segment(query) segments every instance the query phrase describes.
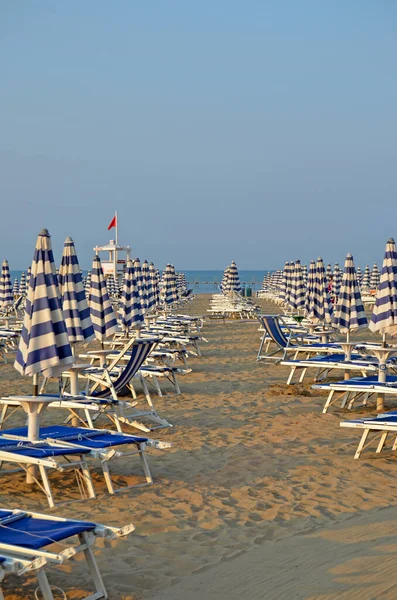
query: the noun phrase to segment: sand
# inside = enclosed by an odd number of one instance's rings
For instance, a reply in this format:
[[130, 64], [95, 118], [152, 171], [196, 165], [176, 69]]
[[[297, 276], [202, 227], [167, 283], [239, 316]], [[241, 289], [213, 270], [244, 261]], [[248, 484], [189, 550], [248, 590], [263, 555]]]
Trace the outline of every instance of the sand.
[[[112, 544], [112, 549], [100, 548], [97, 554], [111, 600], [168, 600], [209, 598], [236, 599], [245, 595], [254, 599], [301, 599], [312, 600], [395, 598], [397, 582], [394, 566], [397, 481], [395, 459], [389, 452], [378, 456], [366, 451], [359, 461], [352, 460], [359, 433], [338, 427], [346, 412], [336, 408], [326, 415], [320, 414], [325, 397], [311, 389], [310, 383], [286, 388], [287, 368], [255, 362], [260, 335], [257, 322], [211, 322], [206, 324], [204, 332], [210, 343], [202, 345], [203, 357], [191, 359], [192, 373], [180, 379], [183, 395], [155, 399], [156, 409], [174, 424], [174, 429], [159, 430], [152, 436], [173, 442], [171, 452], [151, 451], [149, 457], [156, 484], [109, 497], [98, 471], [93, 473], [98, 499], [87, 502], [73, 502], [54, 509], [54, 514], [93, 520], [114, 525], [133, 522], [137, 529], [128, 539]], [[49, 511], [36, 491], [28, 491], [22, 478], [1, 480], [0, 505]], [[69, 566], [49, 570], [51, 582], [67, 590], [68, 598], [81, 599], [89, 590], [82, 563], [73, 564], [73, 577]], [[11, 365], [0, 366], [0, 394], [30, 391], [30, 382], [20, 378]], [[34, 581], [30, 576], [22, 587], [16, 578], [8, 578], [4, 587], [7, 600], [33, 599]], [[134, 465], [119, 464], [120, 481], [137, 482]], [[190, 313], [205, 313], [209, 298], [200, 295], [190, 306]], [[53, 476], [54, 490], [62, 490], [61, 476]], [[10, 424], [22, 424], [22, 416], [15, 416]], [[276, 312], [272, 305], [264, 305], [264, 311]], [[353, 415], [363, 414], [363, 410], [355, 409]]]

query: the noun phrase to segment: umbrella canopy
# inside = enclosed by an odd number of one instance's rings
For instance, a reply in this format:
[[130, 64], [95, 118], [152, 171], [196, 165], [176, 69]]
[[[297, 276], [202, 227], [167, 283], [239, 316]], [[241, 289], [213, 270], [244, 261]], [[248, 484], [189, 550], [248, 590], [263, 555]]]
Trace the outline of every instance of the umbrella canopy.
[[2, 270], [0, 278], [0, 309], [6, 310], [13, 306], [13, 295], [11, 279], [9, 270], [9, 266], [7, 260], [4, 260], [2, 264]]
[[389, 334], [393, 336], [397, 333], [397, 252], [394, 239], [390, 238], [387, 243], [382, 268], [382, 272], [375, 300], [375, 304], [368, 328], [373, 332], [378, 332], [383, 335]]
[[331, 323], [332, 319], [332, 303], [331, 303], [328, 291], [328, 284], [323, 261], [321, 257], [319, 257], [314, 269], [314, 261], [311, 261], [307, 286], [307, 291], [305, 307], [305, 312], [308, 319], [313, 323]]
[[153, 279], [153, 274], [155, 274], [155, 271], [153, 263], [150, 264], [150, 266], [146, 260], [144, 263], [144, 270], [146, 282], [146, 292], [147, 312], [152, 311], [156, 306], [156, 292], [154, 288], [155, 284], [154, 277]]
[[131, 328], [140, 328], [144, 322], [144, 316], [141, 303], [141, 297], [132, 261], [128, 260], [125, 272], [122, 292], [120, 304], [120, 318], [122, 327], [126, 332]]
[[234, 292], [238, 293], [241, 292], [241, 288], [239, 274], [236, 264], [233, 260], [228, 269], [227, 280], [225, 286], [224, 291], [229, 292]]
[[338, 263], [337, 262], [334, 266], [333, 276], [332, 287], [332, 292], [333, 296], [337, 298], [339, 296], [342, 279], [343, 274]]
[[303, 282], [305, 286], [307, 281], [308, 275], [308, 271], [307, 266], [308, 265], [304, 264], [302, 266], [302, 272]]
[[299, 310], [304, 308], [305, 302], [305, 290], [303, 280], [301, 264], [299, 260], [295, 262], [292, 278], [291, 291], [290, 301], [289, 303], [294, 310]]
[[117, 320], [110, 301], [106, 286], [106, 283], [99, 256], [95, 255], [93, 260], [91, 276], [91, 286], [88, 301], [93, 326], [96, 338], [101, 341], [114, 334], [117, 330]]
[[149, 273], [151, 285], [151, 288], [153, 292], [153, 307], [157, 307], [158, 306], [160, 301], [159, 288], [158, 274], [153, 262], [151, 262], [149, 266]]
[[175, 277], [175, 273], [173, 265], [167, 264], [162, 277], [161, 297], [162, 303], [168, 305], [173, 303], [177, 301], [177, 291]]
[[133, 262], [133, 266], [140, 296], [141, 300], [142, 309], [145, 314], [146, 308], [146, 288], [145, 283], [143, 278], [141, 262], [137, 257]]
[[13, 292], [14, 296], [20, 294], [20, 286], [18, 278], [15, 278], [13, 286]]
[[74, 242], [69, 236], [65, 241], [58, 278], [60, 292], [63, 312], [69, 340], [72, 343], [83, 341], [91, 341], [94, 337], [94, 331], [83, 285], [81, 271], [75, 249]]
[[40, 373], [47, 377], [57, 377], [75, 361], [66, 331], [51, 244], [50, 236], [47, 230], [43, 229], [38, 236], [32, 266], [27, 296], [23, 326], [19, 345], [14, 366], [21, 374], [30, 376]]
[[366, 265], [361, 283], [361, 289], [364, 290], [369, 290], [370, 288], [370, 282], [371, 278], [370, 269], [369, 265]]
[[330, 263], [328, 263], [326, 269], [326, 277], [328, 282], [330, 281], [333, 276], [333, 274], [332, 267]]
[[149, 263], [145, 260], [142, 264], [141, 277], [142, 275], [142, 289], [144, 290], [144, 294], [143, 298], [144, 302], [144, 310], [145, 314], [150, 311], [149, 305], [152, 301], [152, 299], [148, 297], [152, 295], [151, 288], [151, 284], [149, 274]]
[[22, 296], [26, 296], [27, 290], [26, 276], [25, 272], [22, 272], [20, 280], [19, 291], [19, 292]]
[[91, 280], [92, 274], [91, 270], [89, 270], [86, 277], [85, 286], [85, 290], [86, 296], [88, 299], [90, 291], [91, 287]]
[[361, 285], [363, 275], [360, 266], [358, 266], [356, 270], [356, 275], [358, 284]]
[[376, 262], [374, 265], [371, 273], [370, 286], [371, 289], [377, 289], [378, 286], [380, 281], [380, 273]]
[[285, 264], [282, 274], [280, 293], [280, 299], [284, 304], [288, 304], [290, 295], [290, 287], [291, 289], [290, 280], [290, 263], [287, 261]]
[[333, 325], [343, 333], [349, 334], [350, 332], [367, 326], [367, 321], [361, 297], [360, 289], [358, 285], [354, 263], [352, 255], [348, 254], [345, 261], [344, 269], [339, 297], [335, 309]]

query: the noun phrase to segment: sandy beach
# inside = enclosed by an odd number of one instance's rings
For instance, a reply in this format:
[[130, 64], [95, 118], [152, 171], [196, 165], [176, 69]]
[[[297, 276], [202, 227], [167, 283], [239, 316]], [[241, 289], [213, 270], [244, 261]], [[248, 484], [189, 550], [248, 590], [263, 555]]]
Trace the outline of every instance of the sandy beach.
[[[347, 411], [335, 409], [325, 416], [320, 413], [325, 397], [311, 389], [311, 382], [286, 388], [287, 368], [255, 362], [260, 337], [257, 321], [206, 322], [203, 333], [210, 343], [202, 344], [203, 358], [191, 358], [192, 373], [180, 378], [182, 395], [155, 399], [157, 411], [175, 425], [173, 429], [159, 430], [152, 437], [173, 442], [171, 451], [151, 451], [149, 457], [156, 484], [152, 486], [128, 491], [112, 497], [106, 494], [103, 480], [92, 467], [97, 500], [70, 503], [49, 511], [38, 492], [28, 490], [22, 477], [1, 479], [0, 506], [23, 508], [117, 525], [133, 522], [137, 529], [130, 537], [96, 553], [111, 600], [168, 600], [214, 598], [231, 600], [244, 597], [276, 600], [395, 599], [397, 584], [393, 558], [397, 545], [395, 501], [397, 489], [395, 458], [386, 452], [379, 456], [367, 451], [359, 461], [352, 460], [359, 434], [338, 427]], [[74, 565], [72, 578], [68, 576], [71, 567], [48, 569], [51, 582], [68, 590], [68, 598], [78, 599], [87, 594], [84, 568]], [[30, 392], [31, 381], [18, 375], [11, 363], [0, 367], [0, 394]], [[31, 576], [21, 588], [19, 579], [8, 576], [4, 587], [6, 600], [32, 600], [36, 584]], [[206, 314], [209, 297], [201, 294], [188, 307], [191, 314]], [[137, 479], [125, 461], [119, 465], [120, 481], [134, 483]], [[54, 491], [62, 491], [69, 476], [53, 475]], [[264, 312], [276, 312], [275, 305], [262, 303]], [[22, 415], [15, 415], [9, 424], [23, 424]], [[53, 410], [44, 417], [48, 424], [54, 417]], [[363, 414], [363, 410], [355, 409], [353, 415]]]

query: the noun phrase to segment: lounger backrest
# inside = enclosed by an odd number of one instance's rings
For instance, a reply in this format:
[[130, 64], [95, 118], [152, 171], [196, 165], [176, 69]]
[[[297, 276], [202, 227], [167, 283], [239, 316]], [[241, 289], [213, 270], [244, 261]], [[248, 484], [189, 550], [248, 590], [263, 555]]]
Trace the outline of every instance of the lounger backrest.
[[282, 348], [286, 348], [289, 343], [282, 330], [277, 316], [262, 316], [260, 318], [263, 326], [266, 332], [273, 341]]
[[[117, 380], [113, 382], [116, 393], [123, 389], [131, 380], [140, 368], [150, 353], [155, 347], [159, 340], [151, 338], [152, 339], [140, 339], [135, 341], [131, 349], [129, 360], [127, 364], [120, 375]], [[106, 398], [109, 394], [109, 390], [107, 389], [92, 392], [90, 396], [101, 398]]]

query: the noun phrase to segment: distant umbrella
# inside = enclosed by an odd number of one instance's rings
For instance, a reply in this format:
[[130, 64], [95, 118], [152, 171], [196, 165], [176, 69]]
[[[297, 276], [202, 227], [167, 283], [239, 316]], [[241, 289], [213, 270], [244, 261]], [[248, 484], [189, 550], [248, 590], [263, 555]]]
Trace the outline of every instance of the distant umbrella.
[[360, 266], [358, 266], [356, 270], [356, 275], [358, 284], [361, 286], [362, 279], [363, 275]]
[[362, 279], [361, 284], [361, 289], [364, 291], [368, 291], [370, 288], [370, 284], [371, 278], [370, 269], [369, 265], [366, 265]]
[[27, 293], [27, 285], [26, 276], [25, 272], [22, 272], [20, 282], [19, 289], [19, 293], [23, 296], [25, 297]]
[[153, 291], [153, 307], [157, 307], [159, 304], [160, 300], [159, 283], [158, 278], [158, 274], [152, 261], [149, 266], [149, 273], [152, 291]]
[[333, 325], [343, 333], [347, 333], [347, 340], [349, 340], [350, 332], [367, 326], [367, 320], [361, 297], [360, 289], [358, 285], [353, 258], [351, 254], [348, 254], [345, 261], [343, 276], [339, 297], [335, 309]]
[[231, 292], [240, 293], [241, 289], [240, 280], [238, 270], [235, 262], [233, 260], [229, 267], [227, 276], [227, 280], [225, 284], [225, 292]]
[[58, 278], [63, 313], [70, 343], [75, 343], [83, 341], [91, 341], [94, 337], [94, 332], [89, 309], [82, 280], [81, 271], [78, 261], [73, 240], [69, 236], [65, 241]]
[[313, 323], [331, 324], [332, 318], [332, 306], [328, 291], [328, 284], [322, 258], [319, 257], [314, 269], [314, 261], [311, 262], [309, 272], [305, 310], [306, 317]]
[[338, 263], [337, 262], [334, 266], [333, 276], [332, 287], [332, 293], [335, 298], [338, 298], [342, 281], [342, 278], [343, 274]]
[[383, 263], [381, 276], [375, 300], [375, 304], [369, 325], [369, 329], [373, 332], [378, 332], [385, 337], [387, 333], [393, 336], [397, 334], [397, 253], [394, 239], [390, 238], [387, 243]]
[[106, 286], [105, 278], [103, 273], [100, 259], [98, 255], [95, 255], [93, 260], [91, 278], [91, 286], [88, 301], [92, 321], [96, 338], [101, 341], [117, 332], [117, 321], [109, 297]]
[[376, 262], [374, 265], [371, 273], [370, 286], [371, 289], [377, 289], [378, 286], [380, 281], [380, 273]]
[[141, 296], [139, 292], [138, 284], [134, 270], [132, 261], [128, 260], [124, 276], [124, 280], [120, 304], [120, 315], [121, 325], [124, 330], [128, 332], [130, 328], [140, 328], [144, 322], [144, 315], [141, 303]]
[[331, 264], [328, 263], [326, 269], [326, 277], [328, 282], [330, 281], [333, 276], [333, 273]]
[[292, 278], [291, 291], [289, 304], [293, 309], [298, 311], [304, 308], [305, 302], [305, 291], [302, 274], [301, 264], [299, 260], [297, 260], [294, 265], [294, 268]]
[[161, 294], [161, 298], [162, 304], [167, 305], [171, 305], [177, 301], [177, 293], [175, 277], [175, 273], [173, 265], [167, 264], [166, 268], [163, 273], [162, 280]]
[[3, 311], [7, 311], [8, 309], [12, 308], [13, 304], [13, 296], [11, 280], [8, 262], [5, 259], [2, 264], [2, 269], [0, 279], [0, 307]]
[[13, 295], [15, 296], [20, 294], [20, 286], [18, 278], [15, 278], [13, 286]]

